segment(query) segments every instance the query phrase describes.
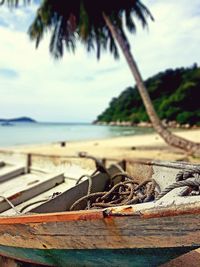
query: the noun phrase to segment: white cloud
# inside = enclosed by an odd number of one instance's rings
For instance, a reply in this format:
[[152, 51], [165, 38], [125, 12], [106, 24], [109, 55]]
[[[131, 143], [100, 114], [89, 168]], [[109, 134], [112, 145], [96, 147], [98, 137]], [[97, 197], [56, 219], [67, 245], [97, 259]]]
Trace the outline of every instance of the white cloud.
[[[23, 9], [19, 9], [11, 12], [5, 8], [0, 8], [0, 34], [1, 38], [0, 47], [0, 69], [10, 69], [17, 73], [16, 79], [9, 79], [0, 75], [0, 95], [1, 117], [13, 117], [23, 115], [30, 116], [41, 121], [91, 121], [95, 119], [98, 114], [106, 108], [112, 97], [116, 96], [126, 87], [134, 85], [134, 81], [127, 66], [122, 56], [120, 61], [115, 61], [108, 53], [102, 56], [102, 59], [98, 62], [94, 54], [88, 55], [83, 47], [79, 47], [75, 55], [66, 53], [61, 61], [55, 61], [50, 56], [48, 50], [48, 38], [45, 38], [38, 50], [35, 50], [34, 45], [29, 39], [25, 31], [33, 16], [34, 7], [28, 7], [28, 13]], [[143, 2], [149, 6], [155, 18], [155, 22], [149, 24], [149, 31], [144, 31], [139, 27], [137, 35], [129, 37], [134, 55], [145, 78], [167, 68], [192, 65], [195, 61], [199, 64], [200, 60], [199, 49], [200, 39], [199, 16], [197, 11], [200, 6], [199, 0], [194, 0], [192, 5], [188, 5], [188, 0], [163, 0], [157, 1], [151, 0], [147, 0]]]
[[200, 41], [199, 15], [195, 12], [200, 9], [200, 4], [198, 0], [194, 0], [189, 6], [187, 0], [170, 0], [166, 1], [162, 0], [158, 1], [152, 0], [147, 0], [143, 2], [149, 6], [156, 22], [150, 23], [149, 32], [139, 31], [136, 37], [134, 49], [137, 55], [145, 77], [153, 74], [158, 71], [168, 68], [172, 68], [191, 65], [195, 62], [200, 63], [200, 54], [198, 53]]

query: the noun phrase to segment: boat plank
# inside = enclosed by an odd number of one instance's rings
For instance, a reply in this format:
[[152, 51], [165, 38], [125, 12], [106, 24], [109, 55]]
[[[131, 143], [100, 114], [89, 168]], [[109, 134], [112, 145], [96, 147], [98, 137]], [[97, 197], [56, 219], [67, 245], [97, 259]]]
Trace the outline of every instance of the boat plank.
[[29, 173], [30, 174], [26, 174], [20, 175], [16, 177], [11, 180], [7, 181], [2, 184], [1, 185], [0, 190], [0, 194], [6, 196], [4, 197], [8, 197], [12, 195], [17, 194], [20, 190], [24, 190], [29, 188], [30, 187], [34, 184], [36, 184], [43, 180], [45, 177], [44, 175], [40, 176], [39, 176], [35, 174]]
[[[2, 187], [0, 191], [0, 195], [2, 195], [11, 201], [15, 206], [44, 192], [64, 182], [64, 177], [63, 173], [61, 174], [55, 174], [39, 176], [41, 177], [39, 179], [37, 175], [29, 174], [28, 174], [21, 176], [19, 176], [11, 181], [4, 183], [4, 187]], [[10, 209], [10, 205], [3, 199], [0, 203], [0, 212]]]
[[[99, 211], [93, 211], [91, 214], [78, 220], [73, 220], [38, 223], [33, 223], [1, 224], [0, 230], [0, 244], [3, 245], [15, 246], [17, 243], [19, 247], [29, 248], [48, 249], [99, 249], [108, 248], [112, 249], [127, 248], [134, 248], [177, 247], [186, 246], [200, 247], [200, 214], [196, 214], [168, 217], [161, 217], [158, 221], [157, 218], [144, 219], [139, 216], [118, 216], [102, 217]], [[80, 212], [78, 216], [82, 216]]]
[[18, 166], [5, 165], [1, 170], [0, 168], [0, 183], [4, 182], [10, 179], [15, 178], [15, 177], [25, 173], [25, 167], [21, 166], [16, 167]]
[[[75, 185], [75, 180], [69, 179], [65, 179], [65, 182], [54, 187], [47, 191], [43, 192], [35, 197], [32, 198], [16, 206], [16, 209], [19, 211], [26, 206], [28, 206], [27, 207], [24, 212], [28, 212], [34, 208], [35, 208], [41, 205], [42, 202], [38, 202], [41, 200], [45, 200], [45, 198], [47, 202], [53, 195], [55, 193], [62, 193], [70, 188]], [[11, 209], [1, 213], [2, 216], [11, 216], [16, 215], [16, 214], [15, 210]], [[36, 203], [32, 205], [31, 205], [32, 203]]]
[[[51, 200], [44, 204], [43, 204], [36, 208], [32, 210], [32, 212], [39, 213], [43, 213], [56, 212], [69, 210], [71, 206], [75, 201], [84, 196], [87, 194], [89, 185], [88, 180], [87, 180], [78, 184], [77, 186], [70, 189], [65, 192], [54, 199]], [[103, 173], [99, 173], [93, 177], [92, 180], [92, 184], [91, 193], [104, 191], [107, 184], [110, 180], [110, 178], [107, 174]], [[112, 175], [119, 172], [119, 168], [115, 165], [111, 166], [108, 170], [109, 174]], [[87, 202], [83, 202], [76, 207], [79, 209], [84, 209]]]

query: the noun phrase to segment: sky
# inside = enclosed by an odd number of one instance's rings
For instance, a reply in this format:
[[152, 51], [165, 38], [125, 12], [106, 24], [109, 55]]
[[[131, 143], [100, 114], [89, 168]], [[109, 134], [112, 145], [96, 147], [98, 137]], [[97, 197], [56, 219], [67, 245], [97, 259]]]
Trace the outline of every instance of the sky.
[[[34, 42], [29, 39], [27, 32], [28, 27], [33, 19], [37, 6], [31, 6], [10, 10], [6, 7], [0, 7], [0, 118], [10, 118], [22, 116], [28, 116], [42, 122], [92, 122], [106, 108], [113, 97], [117, 97], [124, 89], [136, 85], [122, 54], [119, 60], [115, 60], [108, 52], [103, 54], [99, 62], [94, 53], [87, 54], [85, 50], [80, 44], [74, 55], [67, 52], [61, 60], [55, 60], [49, 53], [48, 45], [49, 37], [45, 37], [36, 51]], [[195, 0], [143, 0], [143, 4], [147, 5], [154, 17], [155, 21], [149, 23], [149, 28], [144, 30], [139, 25], [136, 35], [128, 35], [132, 51], [144, 79], [166, 69], [191, 66], [195, 63], [200, 64], [200, 0]]]

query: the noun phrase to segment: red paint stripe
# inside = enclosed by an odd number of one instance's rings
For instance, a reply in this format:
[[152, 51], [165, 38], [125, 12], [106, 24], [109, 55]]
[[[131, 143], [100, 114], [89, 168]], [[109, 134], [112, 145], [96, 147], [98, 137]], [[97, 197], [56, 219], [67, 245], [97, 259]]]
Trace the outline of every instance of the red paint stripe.
[[68, 212], [50, 213], [40, 214], [24, 215], [20, 215], [13, 217], [0, 217], [0, 225], [3, 224], [17, 224], [34, 223], [53, 222], [73, 221], [82, 220], [93, 220], [100, 219], [104, 218], [103, 211], [101, 210], [96, 210], [94, 211], [86, 211]]

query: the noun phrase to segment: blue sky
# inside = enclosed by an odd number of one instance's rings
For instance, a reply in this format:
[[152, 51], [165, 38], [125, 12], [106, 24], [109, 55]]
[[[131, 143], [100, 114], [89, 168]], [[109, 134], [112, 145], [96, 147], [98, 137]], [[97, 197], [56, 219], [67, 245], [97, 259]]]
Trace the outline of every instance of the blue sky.
[[[48, 35], [36, 51], [35, 46], [29, 39], [26, 33], [28, 26], [33, 18], [37, 7], [33, 5], [28, 7], [10, 11], [5, 7], [0, 7], [0, 108], [0, 118], [6, 118], [24, 116], [29, 116], [39, 121], [78, 122], [91, 122], [105, 109], [112, 98], [118, 96], [122, 90], [129, 86], [134, 86], [134, 81], [123, 57], [116, 61], [109, 53], [105, 53], [100, 61], [96, 60], [95, 54], [87, 54], [83, 47], [79, 46], [75, 55], [67, 53], [60, 61], [55, 61], [48, 53]], [[150, 22], [148, 31], [138, 27], [137, 34], [129, 37], [132, 50], [144, 78], [148, 77], [166, 69], [184, 66], [191, 66], [195, 62], [200, 66], [200, 55], [199, 51], [200, 43], [200, 0], [191, 1], [185, 0], [142, 0], [147, 5], [155, 18], [155, 22]]]

